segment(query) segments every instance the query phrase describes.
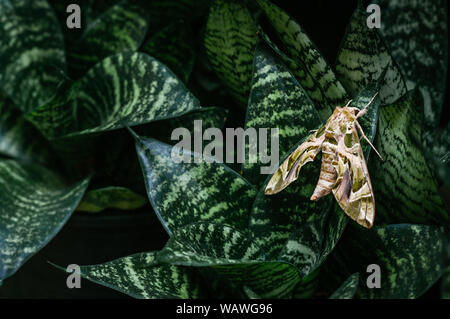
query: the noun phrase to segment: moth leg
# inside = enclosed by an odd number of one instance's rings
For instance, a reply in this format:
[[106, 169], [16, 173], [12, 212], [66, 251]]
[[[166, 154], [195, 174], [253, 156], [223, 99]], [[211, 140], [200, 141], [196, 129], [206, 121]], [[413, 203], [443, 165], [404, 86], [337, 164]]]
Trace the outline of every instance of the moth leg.
[[355, 120], [356, 126], [357, 126], [361, 133], [361, 135], [369, 144], [380, 158], [382, 160], [384, 160], [377, 150], [373, 145], [369, 139], [368, 139], [364, 133], [363, 129], [362, 128], [357, 120]]

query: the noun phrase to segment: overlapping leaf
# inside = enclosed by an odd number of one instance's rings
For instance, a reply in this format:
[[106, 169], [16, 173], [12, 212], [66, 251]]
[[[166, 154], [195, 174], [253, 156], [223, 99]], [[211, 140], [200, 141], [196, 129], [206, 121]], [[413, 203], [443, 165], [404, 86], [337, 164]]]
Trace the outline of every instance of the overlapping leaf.
[[333, 281], [341, 281], [356, 272], [365, 273], [368, 265], [375, 264], [380, 265], [381, 277], [381, 288], [371, 289], [364, 285], [360, 285], [357, 290], [357, 296], [363, 298], [385, 298], [389, 299], [402, 298], [417, 298], [429, 288], [442, 274], [443, 231], [439, 227], [433, 226], [406, 224], [393, 224], [388, 226], [375, 227], [369, 231], [358, 226], [352, 226], [344, 235], [340, 243], [325, 264], [325, 271], [322, 279], [327, 287], [331, 287]]
[[207, 221], [231, 225], [241, 229], [246, 227], [251, 204], [256, 192], [253, 186], [235, 172], [223, 164], [203, 161], [195, 164], [193, 155], [197, 156], [202, 155], [184, 150], [186, 155], [191, 157], [192, 163], [176, 163], [172, 154], [179, 154], [179, 149], [173, 150], [172, 146], [160, 142], [151, 138], [137, 138], [136, 146], [138, 155], [144, 174], [148, 195], [154, 209], [166, 229], [170, 233], [180, 227], [194, 222]]
[[145, 37], [148, 25], [148, 15], [144, 8], [136, 2], [130, 1], [121, 1], [104, 12], [86, 28], [81, 38], [73, 42], [69, 43], [68, 53], [68, 62], [74, 76], [78, 77], [95, 64], [108, 56], [125, 51], [135, 51], [138, 49]]
[[123, 187], [116, 187], [112, 186], [91, 190], [87, 192], [78, 206], [77, 211], [89, 212], [94, 213], [103, 211], [109, 208], [125, 210], [131, 210], [139, 208], [143, 206], [147, 203], [147, 199], [139, 194], [138, 194], [127, 188]]
[[0, 167], [0, 281], [13, 274], [34, 254], [47, 244], [59, 231], [75, 209], [82, 197], [87, 187], [89, 179], [85, 179], [79, 182], [68, 184], [52, 172], [40, 166], [25, 164], [12, 160], [0, 160]]
[[415, 90], [409, 92], [398, 101], [381, 109], [379, 121], [379, 132], [377, 136], [375, 146], [383, 157], [384, 161], [372, 161], [369, 167], [377, 205], [376, 218], [376, 223], [398, 223], [405, 222], [430, 224], [447, 224], [449, 220], [448, 212], [446, 212], [438, 192], [436, 183], [430, 170], [427, 161], [422, 152], [421, 141], [422, 108], [423, 102], [419, 91]]
[[209, 60], [213, 68], [234, 97], [243, 104], [247, 102], [252, 73], [253, 56], [257, 41], [256, 27], [250, 13], [243, 3], [237, 1], [215, 0], [211, 6], [206, 25], [204, 43]]
[[184, 20], [175, 22], [154, 35], [141, 46], [140, 51], [147, 53], [163, 63], [167, 66], [185, 83], [187, 83], [193, 68], [195, 59], [195, 55], [194, 40], [188, 24]]
[[294, 60], [295, 63], [303, 68], [307, 74], [303, 78], [300, 72], [298, 78], [300, 83], [308, 93], [310, 97], [314, 102], [322, 121], [325, 121], [330, 115], [335, 106], [340, 105], [344, 105], [347, 99], [346, 91], [337, 79], [330, 66], [323, 57], [300, 25], [285, 12], [273, 4], [266, 0], [255, 0], [259, 5], [274, 28], [287, 51], [287, 55]]
[[339, 79], [348, 91], [351, 96], [364, 88], [372, 82], [377, 81], [386, 68], [385, 80], [380, 92], [381, 103], [386, 104], [394, 102], [406, 92], [406, 85], [400, 70], [395, 62], [392, 58], [389, 51], [376, 28], [369, 28], [367, 25], [367, 16], [360, 0], [358, 6], [354, 13], [348, 26], [343, 40], [342, 40], [336, 63], [336, 72]]
[[200, 279], [192, 268], [170, 265], [162, 265], [157, 262], [155, 252], [148, 253], [140, 253], [118, 259], [102, 264], [85, 266], [81, 266], [81, 276], [91, 281], [116, 290], [136, 298], [147, 299], [158, 299], [165, 298], [174, 299], [205, 298], [206, 296]]
[[[253, 128], [257, 130], [262, 129], [272, 129], [277, 128], [279, 133], [279, 141], [278, 146], [279, 154], [284, 154], [302, 138], [308, 134], [310, 130], [318, 128], [321, 124], [318, 114], [307, 94], [285, 66], [264, 46], [259, 46], [255, 53], [254, 72], [246, 119], [246, 129]], [[247, 160], [243, 166], [243, 175], [257, 185], [261, 186], [267, 176], [261, 173], [261, 166], [268, 167], [272, 164], [275, 168], [276, 163], [261, 164], [261, 157], [255, 164]], [[267, 151], [261, 148], [262, 142], [266, 142], [267, 147], [272, 146], [270, 142], [270, 132], [268, 132], [266, 141], [259, 141], [258, 152]], [[247, 154], [250, 146], [246, 144]], [[268, 154], [272, 156], [277, 154]]]
[[180, 80], [165, 66], [153, 58], [143, 53], [125, 52], [105, 59], [94, 67], [82, 78], [74, 83], [70, 88], [67, 100], [63, 102], [59, 101], [47, 104], [27, 115], [28, 119], [34, 123], [48, 138], [60, 137], [70, 135], [82, 135], [120, 128], [125, 125], [132, 126], [178, 116], [199, 107], [199, 102], [186, 88]]
[[62, 74], [65, 70], [66, 66], [64, 47], [64, 40], [56, 16], [46, 0], [29, 1], [25, 0], [6, 0], [0, 2], [0, 42], [2, 46], [0, 53], [0, 89], [9, 96], [18, 108], [25, 113], [43, 104], [53, 97], [59, 84], [63, 79]]
[[246, 233], [239, 232], [227, 226], [214, 224], [202, 223], [190, 225], [177, 230], [157, 257], [159, 261], [166, 262], [177, 265], [204, 267], [211, 267], [219, 274], [225, 278], [237, 284], [247, 286], [253, 292], [263, 298], [287, 298], [292, 296], [293, 290], [300, 280], [297, 269], [288, 263], [280, 262], [265, 262], [263, 258], [263, 252]]
[[360, 279], [359, 273], [356, 273], [347, 278], [343, 283], [330, 297], [330, 299], [352, 299], [354, 296], [358, 287], [359, 281], [359, 277]]
[[440, 0], [408, 1], [402, 0], [378, 0], [377, 2], [382, 9], [382, 23], [380, 32], [407, 81], [408, 90], [418, 86], [424, 97], [425, 116], [424, 121], [428, 142], [432, 142], [432, 137], [440, 121], [440, 116], [444, 100], [448, 63], [448, 13], [446, 1]]
[[51, 162], [52, 153], [48, 144], [39, 132], [28, 122], [24, 118], [21, 112], [14, 106], [12, 101], [0, 93], [0, 154], [19, 159], [37, 163], [46, 164]]

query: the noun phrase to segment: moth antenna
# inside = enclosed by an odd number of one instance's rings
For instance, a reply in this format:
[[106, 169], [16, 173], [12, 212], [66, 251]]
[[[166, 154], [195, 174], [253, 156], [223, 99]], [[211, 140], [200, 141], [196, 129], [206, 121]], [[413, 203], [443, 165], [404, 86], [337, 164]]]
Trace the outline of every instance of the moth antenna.
[[363, 107], [357, 115], [356, 118], [358, 118], [366, 114], [367, 112], [367, 107], [371, 104], [378, 94], [380, 92], [376, 92], [369, 102]]
[[362, 128], [357, 120], [355, 120], [355, 122], [360, 131], [362, 136], [368, 143], [380, 158], [380, 159], [384, 161], [383, 157], [380, 154], [371, 142], [364, 133], [364, 130], [363, 132]]
[[348, 107], [353, 100], [351, 100], [353, 99], [349, 100], [346, 106], [344, 107]]

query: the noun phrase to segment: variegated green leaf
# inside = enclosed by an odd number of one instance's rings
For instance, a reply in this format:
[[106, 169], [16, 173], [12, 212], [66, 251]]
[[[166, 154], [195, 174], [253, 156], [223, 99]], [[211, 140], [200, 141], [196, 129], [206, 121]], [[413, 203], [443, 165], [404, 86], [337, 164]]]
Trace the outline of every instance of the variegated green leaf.
[[69, 184], [54, 173], [40, 166], [29, 164], [25, 164], [12, 160], [0, 160], [0, 281], [12, 275], [34, 254], [46, 245], [58, 232], [69, 218], [81, 199], [90, 179], [85, 179], [79, 182]]
[[287, 55], [295, 61], [297, 65], [301, 66], [307, 74], [303, 77], [299, 75], [299, 82], [305, 88], [315, 105], [323, 122], [330, 116], [335, 106], [342, 105], [348, 98], [344, 88], [337, 79], [330, 66], [323, 57], [300, 25], [285, 12], [267, 0], [256, 0], [270, 22], [287, 51]]
[[80, 39], [69, 43], [68, 54], [68, 60], [69, 66], [74, 77], [78, 77], [99, 61], [111, 55], [126, 51], [136, 51], [142, 43], [147, 32], [148, 15], [144, 8], [136, 2], [130, 1], [121, 1], [104, 12], [86, 28]]
[[179, 21], [173, 23], [151, 37], [141, 46], [140, 51], [147, 53], [163, 63], [167, 66], [185, 83], [187, 83], [193, 68], [195, 59], [195, 55], [194, 39], [189, 26], [185, 21]]
[[224, 225], [202, 223], [193, 224], [177, 230], [157, 257], [159, 261], [177, 265], [201, 267], [211, 267], [220, 275], [236, 284], [248, 287], [252, 291], [263, 298], [288, 298], [292, 296], [293, 290], [300, 280], [297, 269], [292, 265], [282, 262], [265, 262], [263, 258], [263, 252], [252, 240], [247, 233], [243, 233]]
[[432, 135], [439, 124], [442, 107], [444, 102], [448, 63], [448, 13], [446, 1], [442, 0], [415, 0], [411, 1], [405, 0], [378, 0], [377, 2], [382, 9], [382, 23], [380, 31], [395, 60], [398, 64], [405, 78], [409, 90], [418, 86], [424, 97], [425, 116], [424, 121], [428, 142], [432, 141]]
[[448, 123], [446, 127], [439, 133], [438, 138], [434, 141], [431, 154], [432, 155], [427, 157], [430, 158], [434, 165], [434, 169], [437, 176], [448, 186], [450, 186], [450, 123]]
[[450, 234], [447, 229], [445, 236], [444, 245], [444, 266], [441, 285], [441, 298], [444, 299], [450, 299]]
[[206, 25], [204, 43], [209, 60], [212, 66], [225, 85], [227, 86], [231, 93], [241, 104], [245, 105], [248, 99], [249, 92], [252, 73], [252, 67], [254, 52], [258, 38], [257, 39], [256, 27], [250, 13], [243, 3], [236, 0], [215, 0], [211, 6]]
[[376, 226], [369, 230], [353, 225], [347, 229], [339, 244], [325, 264], [324, 272], [321, 278], [327, 287], [331, 287], [336, 280], [338, 285], [349, 276], [355, 272], [370, 275], [367, 271], [368, 265], [377, 264], [380, 268], [380, 288], [371, 289], [365, 285], [359, 285], [356, 295], [361, 298], [384, 298], [388, 299], [405, 298], [417, 298], [439, 279], [442, 273], [443, 230], [435, 226], [405, 224], [392, 224], [385, 226]]
[[137, 209], [143, 206], [148, 202], [146, 198], [125, 187], [116, 187], [113, 186], [91, 190], [86, 193], [76, 210], [79, 211], [95, 213], [103, 211], [108, 208], [124, 210], [130, 210]]
[[359, 273], [355, 273], [349, 277], [343, 283], [330, 297], [330, 299], [352, 299], [354, 296], [358, 287], [359, 281], [359, 277], [360, 279]]
[[369, 164], [369, 169], [377, 205], [376, 224], [385, 223], [400, 223], [404, 222], [429, 224], [430, 223], [439, 225], [448, 223], [449, 219], [448, 213], [443, 206], [443, 202], [438, 192], [437, 186], [429, 167], [427, 161], [422, 152], [421, 134], [423, 105], [423, 101], [419, 90], [409, 92], [393, 104], [381, 108], [379, 122], [379, 130], [375, 142], [375, 146], [383, 157], [384, 161], [375, 159]]
[[[246, 129], [253, 128], [257, 130], [264, 128], [270, 129], [277, 128], [279, 132], [279, 141], [278, 146], [279, 154], [284, 154], [303, 137], [309, 134], [310, 130], [318, 128], [321, 124], [317, 111], [306, 93], [289, 71], [277, 57], [273, 56], [272, 52], [264, 46], [259, 46], [255, 52], [254, 69], [251, 91], [246, 118]], [[262, 164], [259, 157], [257, 162], [246, 161], [243, 166], [243, 175], [255, 184], [260, 186], [268, 176], [261, 173], [261, 165], [268, 168], [269, 164]], [[270, 132], [268, 132], [266, 144], [272, 146], [270, 142]], [[249, 154], [249, 145], [246, 143], [246, 153]]]
[[187, 267], [168, 265], [162, 265], [157, 262], [155, 252], [140, 253], [121, 258], [102, 264], [95, 265], [81, 266], [81, 276], [93, 282], [113, 289], [136, 298], [147, 299], [179, 299], [204, 298], [206, 297], [201, 280], [194, 270]]
[[166, 67], [158, 61], [143, 53], [126, 52], [106, 58], [90, 70], [86, 75], [71, 86], [67, 101], [61, 102], [49, 103], [27, 115], [27, 118], [31, 121], [49, 138], [63, 137], [69, 135], [82, 135], [136, 125], [178, 116], [199, 107], [199, 102], [186, 88], [180, 80]]
[[[238, 174], [223, 164], [210, 162], [214, 159], [205, 157], [209, 162], [203, 160], [199, 163], [194, 162], [193, 153], [184, 149], [184, 154], [191, 157], [191, 163], [176, 163], [174, 159], [180, 160], [175, 154], [179, 154], [179, 149], [150, 138], [137, 138], [136, 146], [138, 155], [144, 174], [148, 195], [154, 209], [166, 230], [170, 233], [180, 227], [194, 222], [205, 221], [227, 224], [242, 229], [246, 227], [249, 213], [253, 199], [256, 193], [255, 188]], [[195, 152], [195, 156], [201, 155]]]
[[12, 101], [0, 93], [0, 154], [26, 161], [44, 164], [49, 164], [52, 160], [52, 152], [48, 143], [42, 136], [38, 130], [25, 120], [21, 112], [17, 109], [15, 107]]
[[392, 103], [406, 93], [406, 85], [400, 70], [391, 56], [389, 51], [376, 28], [369, 28], [367, 25], [367, 14], [360, 0], [358, 6], [354, 13], [348, 26], [338, 54], [336, 65], [336, 73], [349, 94], [353, 95], [364, 88], [372, 82], [377, 81], [386, 68], [385, 80], [381, 88], [380, 93], [381, 103], [384, 104]]
[[0, 41], [1, 45], [0, 54], [0, 89], [10, 97], [17, 107], [26, 112], [40, 106], [53, 97], [59, 84], [62, 80], [66, 65], [63, 38], [57, 18], [46, 0], [29, 1], [25, 0], [5, 0], [0, 2]]

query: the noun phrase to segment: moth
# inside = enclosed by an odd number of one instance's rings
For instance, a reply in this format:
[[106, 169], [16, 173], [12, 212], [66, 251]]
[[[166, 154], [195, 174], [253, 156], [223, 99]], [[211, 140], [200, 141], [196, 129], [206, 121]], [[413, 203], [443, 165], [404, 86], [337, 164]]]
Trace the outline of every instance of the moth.
[[266, 195], [277, 194], [298, 178], [301, 167], [307, 163], [313, 161], [322, 150], [321, 170], [318, 182], [310, 199], [316, 201], [332, 192], [339, 205], [348, 216], [366, 228], [373, 227], [375, 212], [375, 199], [367, 166], [360, 142], [358, 129], [362, 136], [375, 151], [380, 158], [381, 156], [364, 133], [358, 119], [367, 113], [367, 108], [373, 101], [378, 93], [371, 98], [368, 104], [361, 109], [354, 107], [350, 107], [351, 100], [343, 107], [337, 107], [324, 126], [317, 130], [312, 131], [312, 135], [307, 138], [281, 165], [270, 179], [265, 190]]

